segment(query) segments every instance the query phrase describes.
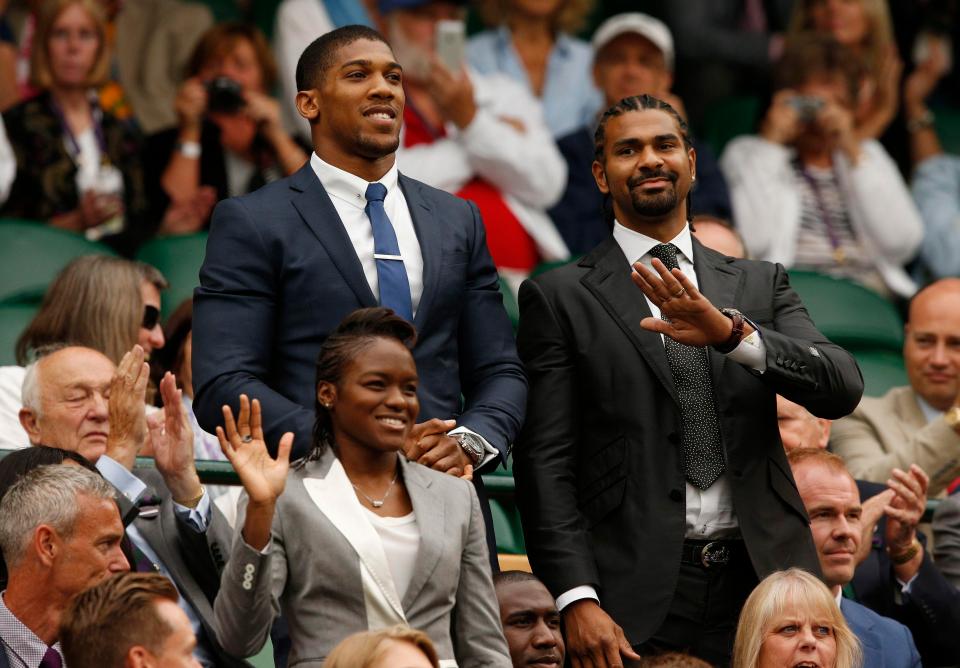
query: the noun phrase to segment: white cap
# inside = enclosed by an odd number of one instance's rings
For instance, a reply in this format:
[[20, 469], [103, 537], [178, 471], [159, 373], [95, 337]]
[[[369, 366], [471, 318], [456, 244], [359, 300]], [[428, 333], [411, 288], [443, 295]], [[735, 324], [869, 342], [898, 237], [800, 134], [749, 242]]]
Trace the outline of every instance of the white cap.
[[674, 48], [672, 36], [669, 29], [662, 21], [646, 14], [635, 12], [614, 15], [602, 23], [596, 30], [592, 39], [592, 44], [595, 55], [607, 44], [621, 35], [631, 33], [640, 35], [650, 41], [662, 52], [667, 68], [672, 70], [674, 65]]

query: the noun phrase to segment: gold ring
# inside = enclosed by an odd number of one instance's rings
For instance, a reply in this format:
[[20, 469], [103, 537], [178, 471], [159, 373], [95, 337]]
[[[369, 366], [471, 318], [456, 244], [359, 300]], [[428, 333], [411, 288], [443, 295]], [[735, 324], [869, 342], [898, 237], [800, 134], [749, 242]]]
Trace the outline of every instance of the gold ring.
[[685, 288], [681, 287], [678, 292], [672, 294], [672, 297], [677, 298], [681, 297], [682, 295], [686, 293], [686, 292]]

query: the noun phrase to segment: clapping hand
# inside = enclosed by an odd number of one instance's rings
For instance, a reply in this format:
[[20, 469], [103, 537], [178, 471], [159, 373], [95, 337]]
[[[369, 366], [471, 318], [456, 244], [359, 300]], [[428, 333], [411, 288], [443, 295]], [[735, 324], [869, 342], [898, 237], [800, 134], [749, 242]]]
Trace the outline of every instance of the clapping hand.
[[109, 423], [110, 427], [105, 454], [129, 470], [133, 468], [136, 457], [146, 438], [145, 395], [149, 374], [149, 365], [144, 361], [145, 355], [142, 347], [135, 345], [121, 360], [111, 382], [108, 404]]
[[188, 501], [196, 499], [202, 494], [202, 487], [195, 467], [193, 435], [182, 399], [182, 391], [176, 387], [176, 379], [172, 373], [166, 372], [159, 385], [159, 389], [163, 403], [163, 411], [147, 416], [147, 427], [156, 465], [175, 501], [186, 506]]
[[887, 482], [888, 487], [896, 493], [893, 499], [884, 509], [887, 518], [885, 539], [891, 554], [903, 553], [910, 548], [916, 537], [916, 529], [925, 511], [929, 478], [921, 468], [915, 464], [910, 467], [909, 473], [896, 468], [892, 472], [891, 477]]

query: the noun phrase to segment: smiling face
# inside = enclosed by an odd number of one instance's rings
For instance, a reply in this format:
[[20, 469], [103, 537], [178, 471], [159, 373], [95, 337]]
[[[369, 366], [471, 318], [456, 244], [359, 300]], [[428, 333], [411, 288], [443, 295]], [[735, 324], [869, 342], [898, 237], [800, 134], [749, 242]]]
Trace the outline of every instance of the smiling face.
[[60, 87], [85, 87], [97, 61], [101, 46], [101, 38], [95, 21], [83, 6], [72, 3], [62, 10], [54, 21], [50, 31], [47, 46], [51, 71], [55, 84]]
[[862, 510], [858, 490], [852, 477], [844, 471], [833, 469], [820, 462], [808, 461], [793, 465], [793, 472], [797, 487], [809, 517], [814, 543], [818, 553], [824, 581], [831, 588], [844, 585], [852, 580], [856, 564], [855, 556], [861, 540], [861, 520]]
[[672, 232], [672, 239], [686, 223], [686, 197], [691, 187], [695, 169], [695, 151], [685, 146], [682, 133], [676, 119], [664, 110], [648, 110], [624, 112], [607, 120], [604, 132], [604, 149], [602, 158], [593, 163], [594, 177], [601, 192], [611, 195], [616, 219], [627, 227], [646, 233], [650, 226], [659, 227], [661, 222], [665, 222]]
[[763, 635], [759, 659], [759, 668], [832, 668], [837, 655], [837, 640], [834, 634], [832, 623], [829, 618], [819, 618], [799, 609], [794, 605], [787, 605], [781, 614], [774, 617], [768, 625]]
[[946, 279], [926, 289], [915, 297], [911, 305], [909, 321], [905, 328], [904, 358], [909, 379], [912, 387], [921, 397], [937, 410], [945, 411], [957, 402], [960, 397], [960, 279]]
[[518, 582], [502, 582], [497, 585], [496, 590], [500, 611], [500, 617], [513, 665], [517, 667], [560, 668], [563, 664], [565, 648], [561, 632], [560, 615], [553, 598], [543, 584], [535, 580], [526, 580]]
[[399, 451], [404, 445], [419, 412], [419, 404], [417, 396], [418, 376], [412, 353], [396, 339], [375, 338], [359, 349], [346, 367], [340, 381], [335, 385], [322, 381], [318, 388], [318, 398], [321, 404], [329, 405], [334, 441], [340, 449], [357, 448], [385, 451]]

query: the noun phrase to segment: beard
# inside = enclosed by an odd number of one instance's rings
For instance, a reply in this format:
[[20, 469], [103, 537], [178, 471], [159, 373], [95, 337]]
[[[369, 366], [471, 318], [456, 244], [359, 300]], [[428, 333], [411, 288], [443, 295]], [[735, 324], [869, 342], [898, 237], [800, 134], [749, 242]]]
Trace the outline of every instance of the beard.
[[366, 135], [359, 132], [354, 138], [353, 148], [357, 154], [368, 159], [378, 159], [394, 153], [398, 150], [400, 141], [399, 134], [395, 135]]
[[[636, 213], [644, 217], [662, 217], [677, 208], [679, 201], [679, 197], [675, 185], [678, 175], [674, 172], [663, 170], [656, 170], [633, 177], [627, 180], [632, 206]], [[669, 180], [669, 185], [655, 193], [646, 194], [635, 188], [640, 182], [652, 178], [663, 178]]]

